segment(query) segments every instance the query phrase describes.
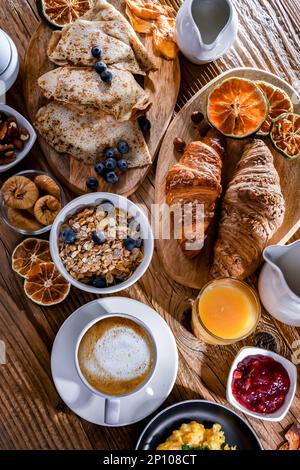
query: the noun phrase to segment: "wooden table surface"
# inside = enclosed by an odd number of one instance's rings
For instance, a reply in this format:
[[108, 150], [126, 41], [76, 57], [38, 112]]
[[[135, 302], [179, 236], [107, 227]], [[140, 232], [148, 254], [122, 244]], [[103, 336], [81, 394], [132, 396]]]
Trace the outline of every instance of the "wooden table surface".
[[[72, 288], [69, 298], [60, 305], [50, 308], [42, 308], [32, 302], [24, 296], [22, 279], [11, 271], [11, 253], [21, 238], [1, 223], [0, 242], [0, 289], [0, 339], [7, 344], [7, 365], [0, 365], [0, 449], [129, 449], [134, 447], [140, 432], [148, 420], [134, 425], [115, 429], [98, 427], [78, 418], [61, 401], [52, 382], [50, 368], [50, 356], [53, 340], [63, 321], [77, 308], [96, 297]], [[300, 90], [300, 37], [299, 0], [233, 0], [239, 14], [240, 25], [238, 40], [226, 56], [208, 65], [196, 66], [181, 57], [182, 82], [176, 110], [178, 111], [195, 92], [213, 78], [225, 70], [240, 66], [257, 67], [274, 72]], [[121, 294], [134, 298], [150, 305], [164, 317], [174, 332], [179, 350], [179, 370], [176, 384], [171, 395], [163, 406], [187, 399], [203, 398], [226, 404], [225, 391], [227, 375], [234, 356], [243, 344], [227, 347], [213, 347], [205, 345], [193, 336], [190, 329], [190, 305], [197, 292], [174, 283], [164, 273], [156, 252], [151, 266], [140, 282]], [[34, 0], [0, 0], [0, 26], [14, 39], [22, 60], [31, 36], [40, 21]], [[300, 338], [299, 329], [283, 325], [265, 313], [256, 333], [244, 343], [248, 345], [267, 343], [289, 359], [293, 351], [292, 343]], [[275, 449], [283, 440], [284, 430], [296, 420], [300, 421], [300, 393], [298, 380], [297, 395], [287, 416], [281, 423], [271, 423], [248, 419], [258, 434], [265, 449]], [[154, 197], [155, 164], [152, 172], [131, 200], [150, 206]], [[26, 115], [22, 91], [22, 70], [18, 80], [9, 93], [7, 103]], [[48, 168], [37, 143], [26, 161], [10, 172], [9, 175], [24, 168]], [[179, 8], [179, 0], [170, 0], [175, 7]], [[2, 183], [9, 174], [1, 176]], [[295, 238], [300, 237], [299, 231]]]

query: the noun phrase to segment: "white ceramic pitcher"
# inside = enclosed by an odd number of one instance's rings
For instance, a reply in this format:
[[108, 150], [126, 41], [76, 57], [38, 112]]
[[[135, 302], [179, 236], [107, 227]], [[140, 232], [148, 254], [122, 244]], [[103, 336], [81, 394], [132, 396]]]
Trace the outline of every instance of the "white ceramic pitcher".
[[0, 28], [0, 103], [4, 101], [4, 95], [14, 83], [17, 77], [19, 70], [19, 62], [18, 53], [15, 45], [11, 38], [3, 31]]
[[265, 249], [263, 255], [266, 262], [263, 267], [260, 274], [258, 287], [261, 300], [264, 306], [269, 313], [277, 319], [289, 325], [300, 326], [300, 240], [289, 245], [283, 246], [270, 246]]
[[223, 55], [231, 46], [236, 39], [238, 28], [238, 19], [236, 11], [230, 0], [185, 0], [177, 14], [175, 27], [176, 41], [180, 49], [187, 58], [191, 61], [198, 64], [202, 64], [210, 62]]

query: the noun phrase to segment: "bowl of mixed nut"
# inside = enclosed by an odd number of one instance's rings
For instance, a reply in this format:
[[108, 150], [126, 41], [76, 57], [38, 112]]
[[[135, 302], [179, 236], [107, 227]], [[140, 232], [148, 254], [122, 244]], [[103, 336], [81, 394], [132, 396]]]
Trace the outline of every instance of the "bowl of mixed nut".
[[51, 228], [50, 241], [50, 250], [53, 261], [62, 275], [73, 285], [82, 290], [97, 294], [103, 294], [114, 293], [127, 288], [137, 282], [146, 271], [152, 259], [154, 247], [153, 234], [147, 218], [142, 209], [125, 197], [110, 193], [103, 193], [99, 192], [78, 197], [65, 206], [56, 218]]
[[20, 114], [9, 106], [0, 103], [0, 173], [4, 172], [15, 166], [17, 164], [29, 153], [35, 142], [37, 137], [35, 131], [28, 121]]

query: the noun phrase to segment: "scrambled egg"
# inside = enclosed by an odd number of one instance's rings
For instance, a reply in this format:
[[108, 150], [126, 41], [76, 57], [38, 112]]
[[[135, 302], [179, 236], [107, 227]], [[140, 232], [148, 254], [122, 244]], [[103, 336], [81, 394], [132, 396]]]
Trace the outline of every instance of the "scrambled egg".
[[210, 428], [206, 429], [203, 425], [195, 421], [192, 421], [188, 424], [182, 424], [178, 430], [174, 430], [164, 443], [160, 444], [157, 448], [157, 450], [186, 450], [190, 449], [209, 450], [235, 450], [235, 447], [231, 447], [225, 444], [225, 437], [221, 427], [219, 424], [215, 424]]

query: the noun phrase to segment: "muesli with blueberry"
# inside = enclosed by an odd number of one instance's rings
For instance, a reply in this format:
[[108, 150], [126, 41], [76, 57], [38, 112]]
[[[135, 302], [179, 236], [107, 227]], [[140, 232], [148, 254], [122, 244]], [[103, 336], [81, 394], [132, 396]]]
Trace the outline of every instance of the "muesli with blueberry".
[[116, 207], [109, 201], [103, 201], [100, 205], [85, 207], [67, 219], [61, 227], [59, 245], [61, 259], [66, 269], [73, 278], [79, 281], [99, 288], [103, 288], [124, 282], [132, 275], [144, 258], [144, 249], [140, 231], [140, 225], [130, 213]]

